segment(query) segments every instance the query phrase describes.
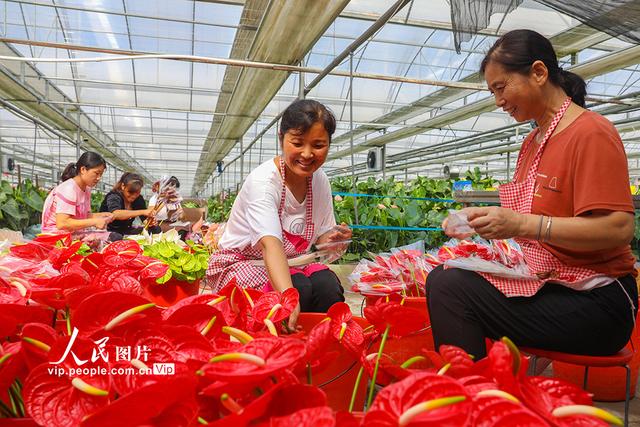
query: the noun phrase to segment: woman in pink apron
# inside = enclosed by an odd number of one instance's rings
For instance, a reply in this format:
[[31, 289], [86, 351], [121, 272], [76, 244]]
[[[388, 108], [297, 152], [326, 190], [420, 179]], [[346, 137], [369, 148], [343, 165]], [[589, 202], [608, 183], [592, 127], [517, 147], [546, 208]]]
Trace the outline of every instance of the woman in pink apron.
[[559, 67], [553, 47], [546, 38], [531, 30], [514, 30], [499, 38], [481, 63], [481, 70], [498, 106], [518, 121], [535, 120], [538, 126], [524, 141], [518, 159], [513, 181], [499, 187], [501, 207], [474, 207], [465, 209], [472, 228], [482, 237], [489, 239], [514, 238], [521, 247], [530, 271], [538, 279], [527, 280], [509, 279], [454, 268], [443, 270], [441, 266], [430, 274], [427, 281], [428, 302], [436, 346], [443, 344], [456, 344], [480, 359], [486, 355], [485, 337], [496, 339], [507, 335], [518, 345], [588, 355], [613, 355], [626, 344], [634, 327], [638, 299], [633, 256], [629, 246], [634, 230], [634, 211], [629, 185], [627, 161], [622, 142], [614, 126], [600, 115], [584, 109], [586, 86], [582, 78]]
[[69, 163], [65, 168], [61, 176], [61, 183], [50, 192], [44, 202], [42, 217], [42, 232], [48, 233], [71, 232], [93, 227], [104, 229], [114, 216], [110, 213], [91, 213], [91, 190], [100, 180], [106, 168], [106, 162], [102, 156], [94, 152], [84, 152], [76, 163]]
[[243, 288], [283, 291], [294, 286], [300, 294], [300, 306], [289, 318], [289, 328], [295, 328], [298, 310], [324, 312], [335, 302], [344, 301], [343, 290], [336, 275], [323, 264], [310, 264], [300, 268], [290, 268], [287, 260], [305, 254], [315, 244], [341, 241], [351, 238], [351, 231], [347, 228], [336, 230], [330, 185], [326, 174], [319, 169], [325, 161], [336, 125], [334, 116], [324, 105], [312, 100], [299, 100], [290, 105], [283, 114], [279, 131], [282, 154], [258, 166], [246, 179], [235, 201], [223, 233], [218, 243], [218, 250], [211, 255], [206, 279], [215, 293], [233, 280]]

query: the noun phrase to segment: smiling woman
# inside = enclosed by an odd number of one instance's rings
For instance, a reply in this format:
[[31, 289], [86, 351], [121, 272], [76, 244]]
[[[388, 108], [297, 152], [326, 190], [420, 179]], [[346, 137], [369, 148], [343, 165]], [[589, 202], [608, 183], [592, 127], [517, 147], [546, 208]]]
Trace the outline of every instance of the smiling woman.
[[[290, 316], [289, 327], [294, 329], [300, 306], [303, 311], [325, 312], [335, 302], [344, 301], [343, 290], [335, 274], [322, 264], [310, 264], [302, 268], [290, 268], [287, 260], [305, 253], [315, 244], [344, 241], [351, 237], [350, 228], [337, 226], [334, 218], [330, 185], [326, 174], [319, 169], [326, 160], [332, 135], [336, 127], [335, 117], [323, 104], [312, 100], [300, 100], [291, 104], [283, 114], [279, 133], [282, 155], [268, 160], [250, 173], [237, 196], [223, 234], [218, 244], [219, 250], [211, 255], [207, 277], [215, 292], [234, 279], [240, 287], [267, 290], [274, 289], [281, 292], [294, 286], [300, 294], [300, 305]], [[264, 266], [257, 265], [256, 260], [264, 260]]]
[[[125, 172], [114, 186], [112, 190], [105, 196], [100, 207], [100, 212], [109, 212], [113, 214], [113, 221], [107, 226], [107, 230], [119, 235], [111, 235], [111, 240], [117, 240], [125, 235], [129, 235], [138, 234], [142, 231], [142, 227], [133, 227], [134, 218], [139, 217], [143, 221], [150, 216], [153, 210], [147, 207], [144, 199], [140, 193], [144, 185], [144, 180], [139, 174], [130, 172]], [[148, 231], [152, 233], [159, 233], [161, 229], [156, 225], [149, 227]]]
[[545, 37], [531, 30], [516, 30], [507, 33], [497, 40], [482, 62], [481, 69], [497, 105], [518, 121], [535, 120], [538, 126], [523, 142], [512, 181], [499, 187], [501, 207], [477, 207], [464, 209], [473, 231], [486, 239], [515, 239], [522, 249], [532, 279], [511, 279], [454, 268], [444, 270], [440, 267], [433, 270], [427, 280], [427, 296], [436, 346], [455, 343], [477, 357], [486, 355], [485, 338], [511, 337], [517, 345], [587, 355], [612, 355], [628, 342], [636, 318], [638, 295], [635, 279], [634, 259], [629, 246], [634, 230], [634, 210], [629, 185], [627, 160], [621, 139], [614, 125], [598, 114], [585, 109], [586, 84], [580, 76], [560, 68], [552, 45]]
[[91, 227], [95, 227], [99, 229], [104, 229], [113, 217], [111, 213], [97, 213], [93, 214], [90, 212], [91, 190], [101, 179], [106, 167], [106, 163], [103, 157], [94, 152], [85, 152], [80, 157], [77, 162], [68, 164], [60, 177], [63, 182], [54, 188], [47, 197], [43, 206], [42, 221], [42, 232], [55, 233], [63, 231], [76, 231]]

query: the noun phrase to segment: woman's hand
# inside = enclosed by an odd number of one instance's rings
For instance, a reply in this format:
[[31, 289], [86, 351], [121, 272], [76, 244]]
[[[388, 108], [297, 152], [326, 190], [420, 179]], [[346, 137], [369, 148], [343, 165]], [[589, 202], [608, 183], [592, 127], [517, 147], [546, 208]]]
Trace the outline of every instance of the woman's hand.
[[335, 226], [317, 238], [316, 245], [343, 241], [351, 239], [352, 235], [352, 231], [344, 222], [339, 225]]
[[112, 221], [113, 215], [109, 214], [111, 216], [105, 216], [101, 215], [95, 217], [95, 222], [94, 226], [98, 229], [105, 229], [107, 225], [108, 224]]
[[290, 315], [288, 319], [287, 328], [287, 332], [290, 333], [294, 333], [302, 329], [301, 326], [297, 326], [297, 322], [300, 312], [300, 304], [298, 303]]
[[462, 209], [467, 215], [469, 221], [469, 225], [482, 237], [486, 239], [507, 239], [521, 236], [525, 218], [525, 216], [510, 209], [499, 207], [471, 207]]

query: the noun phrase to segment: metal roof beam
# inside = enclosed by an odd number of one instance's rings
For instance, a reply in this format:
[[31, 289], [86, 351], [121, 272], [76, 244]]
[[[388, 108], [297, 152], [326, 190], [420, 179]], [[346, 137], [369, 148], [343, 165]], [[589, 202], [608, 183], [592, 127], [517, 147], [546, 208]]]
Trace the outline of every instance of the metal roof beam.
[[[86, 143], [80, 148], [94, 150], [102, 155], [113, 164], [124, 170], [135, 170], [149, 180], [153, 180], [152, 176], [133, 158], [114, 141], [89, 117], [79, 108], [58, 108], [54, 105], [46, 104], [48, 100], [72, 102], [69, 98], [32, 65], [25, 62], [4, 61], [0, 63], [0, 96], [4, 99], [27, 99], [32, 102], [10, 102], [16, 107], [34, 118], [38, 118], [55, 129], [59, 130], [64, 134], [67, 141], [77, 144], [76, 136], [79, 130], [82, 139]], [[6, 43], [0, 43], [0, 56], [21, 56], [15, 49]], [[27, 76], [27, 74], [39, 76], [37, 78]]]
[[[441, 128], [453, 123], [467, 119], [496, 109], [494, 98], [489, 97], [436, 116], [411, 125], [399, 130], [387, 133], [381, 136], [370, 139], [354, 147], [354, 152], [362, 152], [372, 147], [385, 145], [391, 142], [406, 138], [423, 133], [425, 129], [434, 128]], [[587, 79], [637, 63], [640, 59], [640, 46], [633, 46], [597, 58], [587, 62], [570, 67], [569, 69]], [[329, 160], [340, 158], [350, 154], [352, 149], [348, 148], [329, 155]]]

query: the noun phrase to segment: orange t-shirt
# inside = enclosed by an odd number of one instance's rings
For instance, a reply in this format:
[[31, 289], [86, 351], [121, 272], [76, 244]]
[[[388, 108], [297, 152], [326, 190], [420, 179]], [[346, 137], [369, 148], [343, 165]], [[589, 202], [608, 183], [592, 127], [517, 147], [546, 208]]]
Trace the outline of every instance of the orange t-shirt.
[[[617, 131], [612, 123], [597, 113], [585, 111], [567, 127], [551, 137], [547, 143], [539, 165], [531, 213], [559, 217], [572, 217], [581, 215], [593, 210], [621, 211], [635, 213], [629, 185], [628, 166], [623, 144]], [[584, 267], [612, 277], [619, 277], [635, 272], [634, 265], [635, 259], [628, 244], [614, 249], [584, 252], [561, 248], [542, 243], [543, 247], [567, 265]], [[538, 148], [538, 144], [532, 144], [523, 156], [521, 168], [516, 180], [524, 179]], [[526, 137], [528, 141], [535, 132]]]

